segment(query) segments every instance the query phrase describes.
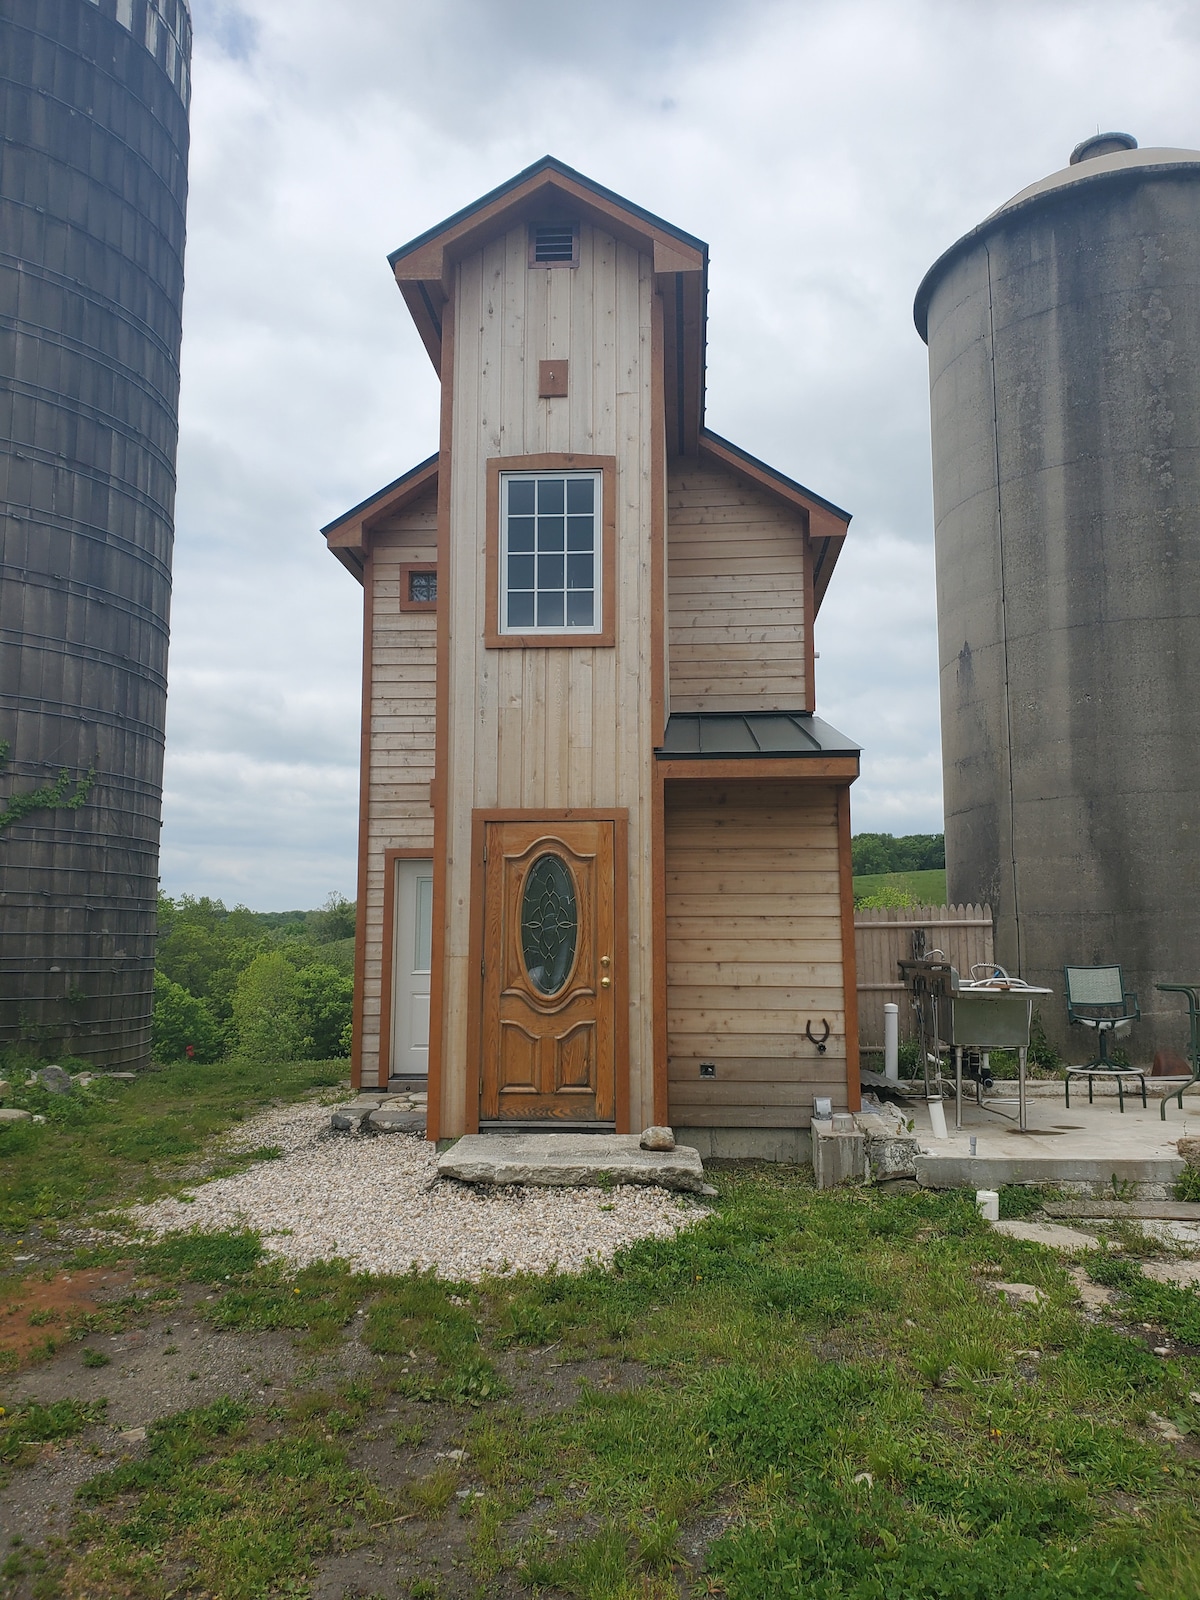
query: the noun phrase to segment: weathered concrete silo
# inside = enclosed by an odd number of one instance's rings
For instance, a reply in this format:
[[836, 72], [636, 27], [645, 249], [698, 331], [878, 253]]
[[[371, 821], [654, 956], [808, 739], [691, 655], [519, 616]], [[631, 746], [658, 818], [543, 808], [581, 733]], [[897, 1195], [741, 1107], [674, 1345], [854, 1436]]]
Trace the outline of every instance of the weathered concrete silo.
[[[1200, 151], [1138, 148], [1131, 137], [1112, 133], [1084, 142], [1065, 169], [1019, 193], [946, 252], [926, 274], [914, 306], [918, 330], [929, 345], [948, 887], [952, 901], [990, 900], [997, 911], [997, 959], [1062, 995], [1061, 965], [1120, 961], [1147, 1019], [1128, 1041], [1135, 1060], [1181, 1044], [1180, 1007], [1154, 990], [1155, 982], [1200, 979]], [[1065, 1009], [1059, 999], [1043, 1010], [1049, 1032], [1066, 1043]]]
[[48, 788], [51, 801], [0, 829], [0, 1045], [21, 1040], [111, 1066], [137, 1065], [148, 1058], [161, 803], [187, 168], [191, 23], [183, 0], [6, 0], [0, 12], [0, 696], [0, 804]]

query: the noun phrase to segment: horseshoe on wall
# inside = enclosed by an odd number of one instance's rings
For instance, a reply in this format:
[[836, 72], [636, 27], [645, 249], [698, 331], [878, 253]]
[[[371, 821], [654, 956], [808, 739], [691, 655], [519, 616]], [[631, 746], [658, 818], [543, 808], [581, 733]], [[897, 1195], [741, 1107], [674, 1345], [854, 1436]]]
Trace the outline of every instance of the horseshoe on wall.
[[826, 1053], [826, 1042], [830, 1034], [830, 1026], [826, 1018], [822, 1018], [823, 1034], [819, 1039], [814, 1036], [812, 1029], [812, 1019], [807, 1020], [805, 1032], [810, 1043], [814, 1044], [820, 1054]]

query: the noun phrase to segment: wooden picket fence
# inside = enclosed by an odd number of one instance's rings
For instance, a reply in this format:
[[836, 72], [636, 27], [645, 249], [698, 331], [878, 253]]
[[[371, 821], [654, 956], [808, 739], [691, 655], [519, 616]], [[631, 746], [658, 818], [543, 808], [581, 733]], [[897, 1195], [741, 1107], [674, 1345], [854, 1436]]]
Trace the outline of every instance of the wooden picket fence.
[[914, 1022], [906, 988], [899, 976], [898, 962], [913, 955], [913, 931], [924, 929], [926, 952], [941, 950], [948, 961], [965, 977], [973, 964], [993, 961], [993, 920], [990, 906], [980, 905], [864, 909], [855, 910], [858, 1013], [861, 1050], [883, 1050], [883, 1005], [891, 1000], [899, 1005], [899, 1039], [913, 1038]]

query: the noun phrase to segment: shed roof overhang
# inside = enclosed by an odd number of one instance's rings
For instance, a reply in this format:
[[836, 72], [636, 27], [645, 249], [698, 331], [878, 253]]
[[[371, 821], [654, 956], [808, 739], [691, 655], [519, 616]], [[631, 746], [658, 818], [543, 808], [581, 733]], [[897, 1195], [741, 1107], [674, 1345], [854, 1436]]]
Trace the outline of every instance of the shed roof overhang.
[[659, 771], [665, 777], [781, 777], [852, 782], [859, 774], [860, 749], [856, 744], [811, 712], [706, 712], [670, 713], [661, 745], [654, 752]]
[[695, 455], [703, 418], [708, 247], [704, 242], [598, 184], [552, 157], [547, 155], [505, 183], [390, 254], [388, 260], [436, 371], [441, 372], [443, 309], [451, 293], [454, 264], [498, 234], [521, 222], [579, 219], [590, 222], [652, 257], [657, 286], [663, 299], [665, 402], [668, 448], [672, 454]]
[[383, 519], [402, 511], [437, 485], [439, 457], [436, 453], [321, 529], [328, 547], [344, 566], [362, 582], [371, 532]]

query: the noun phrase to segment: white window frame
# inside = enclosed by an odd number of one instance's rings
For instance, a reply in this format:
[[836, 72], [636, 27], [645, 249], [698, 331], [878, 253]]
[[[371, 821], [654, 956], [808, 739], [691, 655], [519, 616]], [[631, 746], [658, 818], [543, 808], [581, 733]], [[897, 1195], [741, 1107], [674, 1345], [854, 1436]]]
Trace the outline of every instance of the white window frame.
[[[552, 636], [572, 635], [584, 639], [604, 633], [603, 599], [604, 475], [600, 469], [547, 468], [518, 470], [500, 473], [498, 576], [498, 632], [503, 636]], [[548, 480], [546, 479], [573, 480], [590, 480], [594, 486], [592, 517], [593, 528], [592, 571], [593, 618], [589, 625], [566, 622], [566, 597], [571, 591], [565, 587], [565, 563], [570, 553], [564, 529], [564, 621], [560, 624], [508, 624], [509, 519], [508, 500], [510, 482]], [[535, 598], [535, 616], [538, 591], [536, 585], [532, 592]]]

